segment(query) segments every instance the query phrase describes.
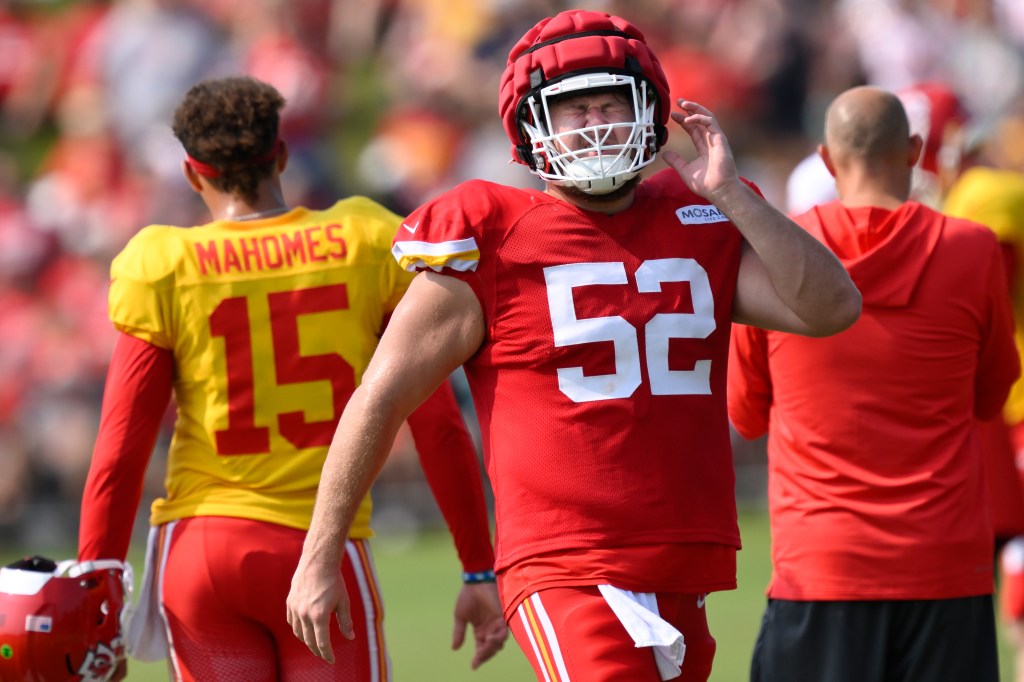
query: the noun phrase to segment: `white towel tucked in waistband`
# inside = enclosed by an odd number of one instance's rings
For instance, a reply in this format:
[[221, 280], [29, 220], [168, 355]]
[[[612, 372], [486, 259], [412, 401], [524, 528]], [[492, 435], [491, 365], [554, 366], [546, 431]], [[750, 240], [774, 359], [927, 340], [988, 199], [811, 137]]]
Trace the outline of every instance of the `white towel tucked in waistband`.
[[685, 652], [684, 636], [677, 629], [660, 617], [655, 595], [651, 593], [640, 593], [622, 590], [609, 585], [599, 585], [598, 588], [613, 611], [634, 641], [637, 647], [652, 647], [658, 669], [662, 680], [674, 679], [680, 675]]
[[157, 556], [157, 545], [159, 534], [159, 527], [152, 527], [149, 532], [142, 585], [137, 606], [133, 612], [126, 628], [126, 648], [129, 655], [141, 661], [156, 661], [166, 658], [168, 653], [168, 645], [164, 621], [162, 617], [159, 601], [159, 590], [156, 585], [157, 563], [163, 559]]

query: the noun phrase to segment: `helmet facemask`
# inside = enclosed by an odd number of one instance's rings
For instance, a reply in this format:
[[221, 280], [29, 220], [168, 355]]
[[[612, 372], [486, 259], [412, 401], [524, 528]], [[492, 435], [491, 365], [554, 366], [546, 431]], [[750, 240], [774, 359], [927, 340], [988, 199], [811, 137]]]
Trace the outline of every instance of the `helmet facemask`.
[[[645, 80], [628, 75], [599, 72], [572, 76], [541, 87], [524, 99], [519, 120], [521, 129], [530, 142], [534, 163], [533, 172], [545, 180], [563, 186], [572, 186], [587, 194], [604, 194], [615, 190], [639, 174], [640, 170], [654, 161], [658, 144], [655, 116], [656, 100]], [[592, 94], [605, 91], [617, 91], [623, 93], [632, 109], [632, 121], [612, 122], [555, 133], [550, 110], [556, 98]]]

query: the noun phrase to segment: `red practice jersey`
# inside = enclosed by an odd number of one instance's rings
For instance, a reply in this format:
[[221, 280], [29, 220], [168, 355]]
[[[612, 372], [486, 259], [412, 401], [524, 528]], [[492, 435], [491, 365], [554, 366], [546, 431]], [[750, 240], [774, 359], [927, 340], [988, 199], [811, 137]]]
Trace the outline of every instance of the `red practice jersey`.
[[973, 420], [997, 415], [1019, 370], [1013, 338], [1013, 322], [999, 247], [993, 234], [977, 224], [946, 217], [913, 201], [894, 211], [868, 207], [848, 209], [832, 201], [795, 219], [839, 256], [863, 295], [863, 314], [851, 328], [834, 336], [816, 339], [736, 325], [729, 377], [729, 412], [734, 425], [748, 439], [768, 432], [769, 490], [772, 536], [773, 575], [768, 595], [790, 600], [857, 600], [944, 599], [989, 594], [993, 588], [993, 535], [986, 494], [984, 464]]
[[[467, 182], [415, 211], [398, 231], [393, 252], [406, 270], [431, 269], [462, 278], [477, 295], [485, 317], [487, 338], [465, 367], [482, 429], [484, 454], [496, 502], [496, 567], [504, 574], [502, 592], [507, 610], [526, 594], [550, 583], [591, 584], [605, 582], [640, 591], [690, 588], [694, 592], [734, 587], [735, 551], [739, 544], [725, 398], [726, 367], [732, 310], [742, 242], [740, 233], [713, 205], [688, 190], [671, 170], [640, 183], [633, 206], [615, 215], [586, 211], [540, 191], [516, 189], [481, 181]], [[687, 548], [700, 548], [702, 561], [676, 561]], [[529, 576], [513, 570], [528, 563]]]

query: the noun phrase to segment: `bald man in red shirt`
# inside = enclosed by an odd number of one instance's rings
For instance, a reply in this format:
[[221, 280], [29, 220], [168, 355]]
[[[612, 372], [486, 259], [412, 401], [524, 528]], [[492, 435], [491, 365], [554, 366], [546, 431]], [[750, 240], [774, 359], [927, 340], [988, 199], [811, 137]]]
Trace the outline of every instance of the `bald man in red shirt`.
[[1013, 341], [1013, 323], [999, 246], [993, 234], [981, 225], [945, 216], [909, 199], [912, 169], [921, 150], [921, 138], [910, 135], [905, 110], [893, 93], [862, 86], [841, 94], [828, 110], [822, 156], [835, 178], [841, 199], [815, 207], [794, 220], [838, 255], [863, 295], [863, 315], [851, 328], [832, 337], [815, 339], [737, 325], [732, 341], [728, 387], [729, 415], [735, 427], [747, 439], [767, 433], [773, 570], [767, 608], [752, 662], [752, 680], [858, 682], [999, 679], [993, 613], [993, 538], [982, 456], [972, 419], [997, 415], [1020, 369]]

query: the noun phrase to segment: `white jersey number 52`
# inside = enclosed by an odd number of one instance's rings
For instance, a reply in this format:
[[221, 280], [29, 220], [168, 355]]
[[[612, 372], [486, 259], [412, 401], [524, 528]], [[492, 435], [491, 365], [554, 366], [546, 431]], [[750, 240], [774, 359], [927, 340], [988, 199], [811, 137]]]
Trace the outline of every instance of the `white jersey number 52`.
[[[557, 368], [559, 389], [576, 403], [630, 397], [642, 382], [638, 330], [620, 315], [580, 319], [576, 317], [573, 294], [574, 287], [594, 285], [625, 285], [628, 281], [624, 264], [620, 262], [603, 263], [576, 263], [544, 268], [549, 307], [556, 347], [610, 341], [614, 344], [615, 372], [611, 374], [585, 376], [581, 366]], [[693, 370], [670, 370], [668, 363], [669, 338], [707, 338], [715, 329], [714, 302], [707, 271], [693, 259], [672, 258], [646, 261], [635, 272], [638, 291], [642, 293], [660, 292], [663, 282], [689, 282], [694, 313], [657, 313], [643, 326], [646, 342], [646, 362], [653, 395], [710, 394], [711, 359], [696, 360]]]

